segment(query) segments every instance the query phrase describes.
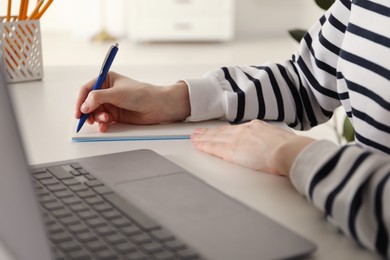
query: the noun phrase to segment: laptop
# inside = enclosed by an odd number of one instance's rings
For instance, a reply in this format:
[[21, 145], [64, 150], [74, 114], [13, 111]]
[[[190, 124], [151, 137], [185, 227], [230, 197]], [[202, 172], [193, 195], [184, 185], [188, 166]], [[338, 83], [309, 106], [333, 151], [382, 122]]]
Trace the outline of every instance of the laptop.
[[[32, 167], [28, 165], [7, 89], [6, 84], [0, 79], [0, 162], [1, 166], [0, 197], [0, 249], [12, 259], [22, 260], [75, 259], [229, 259], [287, 259], [307, 256], [317, 249], [314, 244], [258, 212], [225, 195], [159, 154], [149, 150], [138, 150]], [[106, 185], [103, 180], [107, 180], [108, 174], [111, 183], [121, 183], [121, 185]]]

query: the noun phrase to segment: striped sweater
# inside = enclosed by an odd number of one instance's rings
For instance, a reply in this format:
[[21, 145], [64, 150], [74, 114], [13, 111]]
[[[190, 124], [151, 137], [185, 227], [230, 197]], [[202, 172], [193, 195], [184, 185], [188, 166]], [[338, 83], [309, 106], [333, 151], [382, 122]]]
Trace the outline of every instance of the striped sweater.
[[188, 120], [195, 121], [217, 118], [221, 118], [234, 122], [238, 122], [257, 118], [261, 119], [283, 121], [295, 129], [305, 130], [329, 120], [336, 108], [342, 106], [352, 123], [356, 132], [354, 145], [338, 146], [328, 141], [316, 141], [304, 149], [295, 161], [290, 173], [291, 180], [296, 189], [307, 197], [310, 202], [323, 211], [331, 222], [360, 244], [386, 257], [390, 257], [390, 85], [390, 0], [338, 0], [308, 32], [301, 42], [299, 51], [293, 55], [291, 59], [280, 63], [267, 63], [260, 66], [234, 67], [225, 67], [208, 73], [202, 78], [185, 80], [189, 86], [191, 106], [191, 115]]

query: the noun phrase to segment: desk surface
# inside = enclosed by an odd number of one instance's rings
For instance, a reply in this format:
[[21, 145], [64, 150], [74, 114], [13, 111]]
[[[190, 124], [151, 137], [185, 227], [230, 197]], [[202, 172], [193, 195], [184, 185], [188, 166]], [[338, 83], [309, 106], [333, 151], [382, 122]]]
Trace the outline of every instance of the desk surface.
[[[100, 67], [45, 67], [45, 75], [42, 81], [14, 84], [10, 85], [11, 93], [27, 154], [30, 164], [38, 164], [103, 154], [139, 149], [151, 149], [165, 156], [172, 161], [191, 172], [223, 192], [235, 198], [286, 226], [317, 244], [318, 248], [312, 259], [377, 259], [376, 255], [360, 248], [351, 240], [342, 235], [330, 224], [326, 221], [321, 213], [307, 202], [305, 198], [298, 194], [286, 178], [261, 173], [228, 163], [195, 150], [187, 140], [153, 141], [137, 141], [82, 143], [75, 143], [70, 141], [73, 122], [74, 106], [79, 87], [98, 73]], [[208, 65], [191, 65], [187, 66], [171, 65], [166, 66], [134, 65], [132, 66], [113, 66], [113, 70], [137, 79], [157, 84], [168, 84], [183, 78], [198, 77], [207, 71], [215, 68]]]

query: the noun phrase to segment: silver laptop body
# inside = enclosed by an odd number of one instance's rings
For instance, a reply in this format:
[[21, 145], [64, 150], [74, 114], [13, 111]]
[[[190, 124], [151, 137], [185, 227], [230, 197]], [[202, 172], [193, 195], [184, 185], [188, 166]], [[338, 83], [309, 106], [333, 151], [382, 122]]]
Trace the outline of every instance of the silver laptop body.
[[[136, 219], [146, 215], [191, 249], [194, 254], [186, 256], [204, 259], [285, 259], [305, 256], [315, 251], [315, 246], [310, 242], [271, 220], [260, 213], [249, 208], [216, 190], [185, 170], [163, 157], [149, 150], [139, 150], [128, 152], [81, 159], [76, 162], [98, 180], [109, 180], [109, 186], [134, 208], [141, 210], [142, 214], [134, 218]], [[43, 208], [38, 201], [36, 189], [31, 172], [36, 172], [36, 168], [31, 169], [28, 165], [5, 83], [0, 80], [0, 163], [1, 167], [0, 184], [0, 242], [15, 259], [26, 260], [36, 260], [54, 259], [52, 239], [42, 217]], [[178, 259], [185, 256], [178, 253], [165, 259]], [[124, 255], [122, 259], [131, 259], [130, 254]], [[61, 255], [68, 259], [67, 251]], [[47, 166], [42, 164], [38, 169]], [[126, 214], [129, 210], [123, 210]]]

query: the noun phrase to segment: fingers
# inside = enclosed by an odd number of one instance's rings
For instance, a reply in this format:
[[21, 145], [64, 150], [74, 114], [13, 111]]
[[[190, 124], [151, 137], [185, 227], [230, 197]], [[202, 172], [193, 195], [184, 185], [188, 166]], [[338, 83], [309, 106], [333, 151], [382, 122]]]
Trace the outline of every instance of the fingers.
[[226, 126], [214, 129], [197, 129], [191, 136], [191, 142], [196, 149], [210, 154], [223, 159], [226, 161], [247, 167], [252, 169], [259, 170], [275, 174], [278, 173], [273, 164], [273, 156], [275, 150], [293, 135], [293, 134], [279, 128], [258, 120], [254, 120], [248, 123], [231, 126]]
[[[80, 88], [79, 94], [76, 102], [75, 117], [78, 118], [81, 116], [81, 113], [89, 113], [95, 109], [90, 109], [90, 105], [89, 103], [85, 104], [86, 99], [89, 97], [95, 83], [97, 79], [97, 76], [89, 81]], [[114, 72], [109, 72], [106, 79], [103, 84], [100, 90], [98, 91], [110, 88], [114, 83], [113, 83], [117, 77], [118, 79], [118, 74]], [[84, 108], [82, 108], [83, 106], [84, 104]], [[85, 112], [88, 111], [90, 112]]]
[[112, 124], [110, 123], [100, 123], [98, 124], [99, 132], [103, 133], [107, 131], [108, 127]]
[[110, 89], [101, 89], [103, 90], [98, 90], [92, 91], [88, 93], [87, 97], [80, 107], [80, 111], [85, 114], [91, 113], [101, 105], [105, 103], [110, 103], [111, 100]]
[[196, 129], [191, 136], [191, 142], [195, 148], [199, 150], [213, 155], [227, 161], [231, 161], [231, 154], [233, 150], [231, 146], [231, 140], [230, 138], [236, 127], [234, 126], [225, 126], [213, 129], [208, 129], [204, 128], [200, 129]]
[[80, 108], [83, 103], [88, 95], [89, 92], [91, 91], [96, 80], [96, 77], [85, 84], [81, 87], [79, 93], [76, 103], [75, 116], [76, 118], [80, 118], [81, 115]]

